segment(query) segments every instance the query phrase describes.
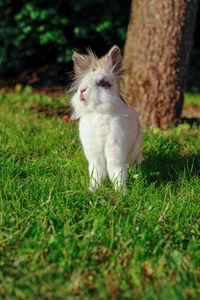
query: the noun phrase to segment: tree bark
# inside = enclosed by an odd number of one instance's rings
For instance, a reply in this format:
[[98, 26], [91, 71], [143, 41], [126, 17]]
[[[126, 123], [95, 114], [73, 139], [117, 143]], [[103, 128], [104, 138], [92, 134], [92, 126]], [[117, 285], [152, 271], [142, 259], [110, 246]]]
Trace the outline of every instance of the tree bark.
[[127, 68], [125, 80], [125, 85], [128, 103], [138, 111], [140, 112], [140, 118], [142, 125], [146, 127], [153, 126], [168, 126], [172, 123], [176, 123], [180, 119], [183, 103], [183, 99], [186, 82], [190, 51], [191, 51], [195, 26], [198, 4], [198, 0], [132, 0], [130, 19], [125, 47], [124, 61]]

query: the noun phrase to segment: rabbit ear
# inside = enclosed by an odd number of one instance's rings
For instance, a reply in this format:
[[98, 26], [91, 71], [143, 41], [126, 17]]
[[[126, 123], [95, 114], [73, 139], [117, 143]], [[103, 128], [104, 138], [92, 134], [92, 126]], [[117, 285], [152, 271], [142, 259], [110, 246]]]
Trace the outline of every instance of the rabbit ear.
[[85, 71], [89, 68], [87, 55], [81, 55], [76, 52], [74, 52], [72, 58], [72, 59], [74, 63], [74, 68], [76, 75], [80, 75], [81, 73]]
[[121, 73], [122, 65], [122, 59], [121, 52], [120, 48], [116, 45], [114, 45], [109, 51], [107, 55], [109, 57], [110, 57], [113, 70], [117, 75]]

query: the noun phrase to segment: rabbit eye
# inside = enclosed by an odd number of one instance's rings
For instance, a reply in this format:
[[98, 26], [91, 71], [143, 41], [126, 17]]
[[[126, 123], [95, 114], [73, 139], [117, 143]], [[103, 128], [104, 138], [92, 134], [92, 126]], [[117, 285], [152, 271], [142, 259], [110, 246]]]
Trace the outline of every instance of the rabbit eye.
[[111, 87], [111, 85], [108, 81], [104, 80], [102, 80], [98, 82], [97, 85], [101, 87], [107, 88]]

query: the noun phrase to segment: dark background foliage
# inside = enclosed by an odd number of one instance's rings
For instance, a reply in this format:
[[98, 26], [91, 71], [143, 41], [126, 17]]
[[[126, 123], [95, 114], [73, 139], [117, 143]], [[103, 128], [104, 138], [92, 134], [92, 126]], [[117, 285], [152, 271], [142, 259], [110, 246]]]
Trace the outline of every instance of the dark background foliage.
[[[0, 77], [7, 78], [18, 77], [24, 70], [31, 69], [36, 70], [45, 66], [46, 76], [54, 78], [54, 83], [58, 82], [59, 74], [66, 76], [66, 72], [72, 68], [71, 61], [72, 51], [77, 50], [83, 52], [86, 47], [90, 47], [99, 55], [103, 54], [114, 44], [118, 44], [122, 49], [125, 42], [127, 26], [129, 19], [131, 0], [67, 0], [27, 0], [0, 0], [0, 40], [1, 44], [0, 51]], [[200, 39], [199, 34], [200, 22], [198, 17], [198, 24], [195, 35], [195, 50], [193, 54], [191, 62], [194, 67], [190, 77], [193, 80], [196, 69], [200, 62], [198, 49], [200, 49]]]
[[103, 54], [107, 48], [116, 43], [122, 47], [125, 40], [130, 8], [130, 0], [117, 1], [113, 0], [108, 1], [106, 0], [79, 0], [67, 1], [59, 0], [55, 1], [49, 0], [39, 0], [41, 1], [31, 0], [27, 1], [23, 0], [0, 0], [0, 39], [2, 43], [0, 50], [0, 55], [1, 75], [14, 74], [23, 68], [32, 67], [37, 67], [45, 64], [52, 63], [62, 64], [71, 61], [72, 49], [78, 49], [83, 51], [85, 47], [90, 47], [96, 50], [99, 55]]

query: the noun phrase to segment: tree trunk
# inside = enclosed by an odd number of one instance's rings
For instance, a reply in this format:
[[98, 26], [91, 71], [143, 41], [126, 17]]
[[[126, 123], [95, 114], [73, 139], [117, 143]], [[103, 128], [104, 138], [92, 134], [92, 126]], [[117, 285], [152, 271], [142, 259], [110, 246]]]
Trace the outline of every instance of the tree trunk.
[[183, 101], [183, 97], [186, 81], [190, 53], [192, 45], [194, 31], [198, 4], [198, 0], [132, 0], [131, 13], [125, 48], [124, 60], [127, 67], [127, 75], [125, 79], [125, 86], [129, 104], [140, 112], [140, 118], [142, 125], [146, 127], [153, 126], [167, 126], [172, 123], [176, 123], [181, 115]]

